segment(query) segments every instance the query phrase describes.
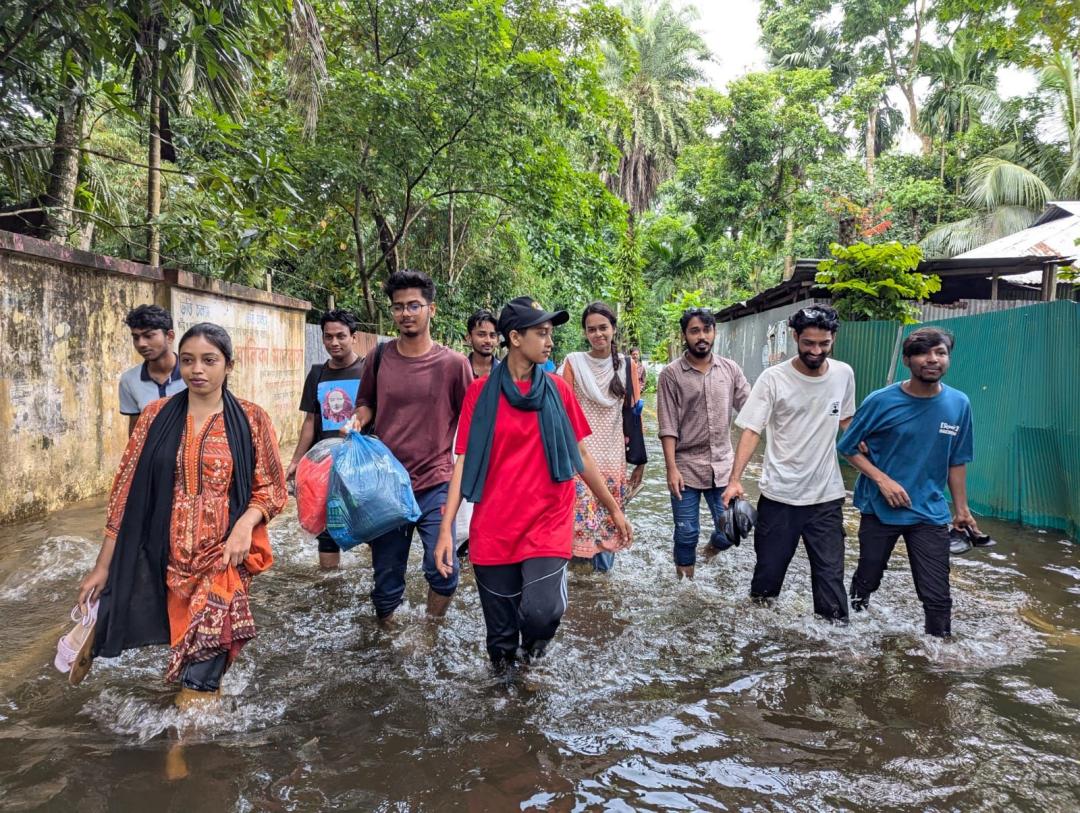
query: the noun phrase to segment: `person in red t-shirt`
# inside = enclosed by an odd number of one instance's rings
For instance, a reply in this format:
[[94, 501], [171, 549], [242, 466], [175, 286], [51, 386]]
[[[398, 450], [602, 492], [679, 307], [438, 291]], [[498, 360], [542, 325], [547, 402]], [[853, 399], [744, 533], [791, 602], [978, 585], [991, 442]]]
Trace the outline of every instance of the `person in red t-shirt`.
[[619, 535], [610, 542], [614, 550], [629, 548], [633, 531], [581, 441], [591, 433], [586, 419], [566, 381], [541, 369], [551, 355], [553, 327], [567, 322], [567, 311], [547, 312], [530, 297], [518, 297], [501, 310], [498, 329], [510, 351], [504, 363], [495, 368], [489, 377], [473, 382], [466, 394], [459, 423], [455, 465], [435, 553], [436, 567], [446, 576], [454, 571], [453, 521], [463, 498], [475, 504], [470, 530], [470, 553], [487, 628], [487, 649], [495, 667], [504, 667], [519, 659], [530, 660], [540, 656], [556, 631], [567, 605], [566, 568], [572, 552], [575, 495], [574, 474], [578, 474], [610, 513]]

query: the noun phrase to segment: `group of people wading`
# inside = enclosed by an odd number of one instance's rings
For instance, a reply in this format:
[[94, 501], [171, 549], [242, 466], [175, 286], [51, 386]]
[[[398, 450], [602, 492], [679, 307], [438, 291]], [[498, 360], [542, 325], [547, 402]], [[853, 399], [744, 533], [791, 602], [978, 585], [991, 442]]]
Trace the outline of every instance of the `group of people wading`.
[[[145, 359], [120, 380], [121, 411], [131, 416], [131, 435], [109, 498], [105, 537], [96, 564], [79, 586], [79, 606], [98, 618], [89, 655], [111, 657], [145, 644], [170, 644], [166, 679], [181, 684], [179, 699], [204, 698], [219, 691], [223, 674], [256, 630], [249, 602], [250, 579], [273, 563], [266, 525], [283, 509], [298, 463], [318, 440], [370, 427], [409, 472], [421, 517], [370, 542], [375, 614], [386, 624], [404, 600], [407, 563], [414, 533], [420, 534], [429, 618], [443, 617], [459, 584], [460, 558], [454, 519], [465, 500], [473, 506], [467, 547], [487, 628], [486, 650], [497, 669], [539, 658], [555, 634], [567, 606], [567, 569], [572, 560], [604, 573], [634, 538], [623, 509], [642, 481], [645, 460], [636, 458], [628, 476], [628, 425], [639, 428], [645, 374], [636, 359], [619, 351], [617, 315], [600, 301], [586, 307], [580, 322], [590, 350], [568, 354], [559, 372], [550, 372], [554, 330], [570, 318], [525, 296], [510, 301], [498, 315], [480, 310], [468, 321], [468, 357], [432, 341], [436, 286], [424, 273], [402, 269], [383, 285], [399, 335], [360, 359], [353, 344], [359, 322], [349, 311], [329, 310], [320, 321], [328, 360], [308, 372], [299, 409], [306, 415], [291, 462], [282, 466], [272, 423], [263, 409], [230, 393], [233, 348], [226, 330], [207, 322], [191, 327], [176, 346], [170, 314], [156, 306], [141, 306], [127, 315], [134, 346]], [[715, 317], [705, 309], [686, 310], [679, 322], [686, 350], [658, 376], [657, 410], [674, 523], [673, 556], [678, 578], [694, 577], [702, 495], [715, 523], [707, 546], [713, 554], [740, 542], [725, 526], [724, 512], [743, 495], [742, 476], [763, 432], [766, 436], [750, 595], [766, 605], [778, 596], [800, 537], [807, 547], [815, 613], [834, 622], [848, 621], [849, 594], [844, 587], [843, 485], [836, 447], [860, 471], [853, 502], [861, 514], [859, 563], [850, 588], [851, 607], [866, 610], [898, 538], [904, 536], [929, 634], [950, 635], [949, 527], [979, 533], [966, 502], [964, 471], [973, 454], [970, 408], [966, 396], [942, 383], [952, 350], [952, 336], [930, 327], [911, 333], [902, 348], [911, 379], [870, 394], [856, 413], [854, 376], [850, 366], [829, 358], [840, 321], [829, 306], [815, 305], [798, 310], [790, 320], [798, 355], [765, 370], [752, 388], [735, 361], [714, 355]], [[337, 568], [341, 552], [327, 534], [317, 539], [321, 567]], [[730, 438], [732, 415], [743, 434], [734, 450]]]

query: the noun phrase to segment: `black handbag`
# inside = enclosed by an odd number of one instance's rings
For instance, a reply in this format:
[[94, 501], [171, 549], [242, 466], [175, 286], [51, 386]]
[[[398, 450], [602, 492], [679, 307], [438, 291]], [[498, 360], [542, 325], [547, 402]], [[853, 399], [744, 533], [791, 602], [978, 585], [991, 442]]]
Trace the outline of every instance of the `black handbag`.
[[633, 397], [632, 374], [632, 364], [630, 358], [625, 356], [626, 380], [625, 385], [627, 394], [624, 403], [622, 416], [623, 432], [626, 445], [625, 455], [627, 463], [635, 466], [644, 464], [648, 462], [644, 436], [642, 416], [634, 413], [634, 402], [627, 405], [627, 401]]

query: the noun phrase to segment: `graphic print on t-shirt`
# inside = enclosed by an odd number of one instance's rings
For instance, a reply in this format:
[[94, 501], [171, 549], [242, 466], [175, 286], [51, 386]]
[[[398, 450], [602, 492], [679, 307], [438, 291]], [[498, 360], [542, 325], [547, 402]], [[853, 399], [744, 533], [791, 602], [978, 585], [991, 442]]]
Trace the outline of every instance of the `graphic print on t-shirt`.
[[344, 379], [319, 382], [317, 386], [317, 394], [323, 430], [337, 430], [346, 424], [352, 417], [355, 407], [357, 394], [359, 386], [359, 379]]

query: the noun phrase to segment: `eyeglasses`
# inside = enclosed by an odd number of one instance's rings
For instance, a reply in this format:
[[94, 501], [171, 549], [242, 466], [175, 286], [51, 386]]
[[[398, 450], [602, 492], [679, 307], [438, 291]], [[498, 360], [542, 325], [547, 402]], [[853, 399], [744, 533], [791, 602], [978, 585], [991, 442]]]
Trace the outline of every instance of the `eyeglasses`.
[[391, 304], [391, 310], [393, 314], [399, 316], [406, 312], [413, 316], [417, 314], [429, 304], [417, 301], [412, 301], [404, 304], [398, 303]]
[[831, 318], [832, 314], [817, 306], [803, 307], [800, 312], [803, 316], [809, 319], [820, 318]]

